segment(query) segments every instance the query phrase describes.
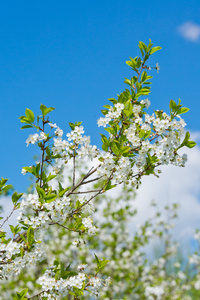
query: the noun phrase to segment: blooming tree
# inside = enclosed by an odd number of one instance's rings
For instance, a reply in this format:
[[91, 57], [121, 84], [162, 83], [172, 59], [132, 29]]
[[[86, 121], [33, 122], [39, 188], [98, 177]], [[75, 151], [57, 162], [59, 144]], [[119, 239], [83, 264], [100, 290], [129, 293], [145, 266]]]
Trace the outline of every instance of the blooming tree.
[[[41, 115], [36, 117], [30, 109], [26, 109], [24, 116], [19, 119], [24, 124], [22, 129], [33, 128], [36, 132], [27, 138], [27, 146], [34, 144], [40, 148], [41, 160], [34, 165], [22, 168], [22, 174], [30, 173], [34, 178], [34, 190], [25, 194], [14, 192], [12, 196], [13, 209], [8, 217], [2, 221], [0, 236], [0, 278], [2, 282], [2, 299], [82, 299], [90, 299], [101, 294], [104, 299], [150, 299], [163, 299], [166, 287], [169, 298], [172, 289], [179, 298], [183, 296], [183, 292], [175, 292], [178, 283], [186, 289], [183, 274], [175, 277], [175, 284], [167, 285], [173, 276], [167, 270], [167, 264], [173, 252], [170, 248], [170, 236], [166, 233], [165, 251], [160, 260], [148, 268], [140, 250], [143, 245], [149, 243], [152, 235], [160, 235], [171, 228], [158, 229], [167, 223], [156, 224], [156, 219], [147, 221], [132, 238], [129, 234], [126, 225], [127, 219], [135, 214], [131, 207], [131, 194], [141, 184], [142, 176], [152, 174], [159, 177], [159, 166], [169, 163], [183, 168], [188, 156], [179, 154], [179, 149], [185, 147], [193, 148], [196, 143], [190, 140], [190, 134], [183, 129], [186, 125], [180, 115], [187, 112], [188, 108], [182, 107], [181, 102], [170, 101], [170, 114], [158, 110], [151, 114], [146, 113], [151, 103], [146, 96], [150, 93], [151, 77], [147, 72], [153, 70], [148, 64], [149, 56], [162, 48], [156, 47], [149, 41], [149, 45], [139, 42], [141, 57], [130, 58], [126, 63], [132, 68], [135, 76], [124, 81], [129, 87], [116, 98], [109, 99], [111, 105], [105, 105], [102, 111], [103, 115], [98, 121], [98, 125], [105, 128], [106, 133], [102, 135], [102, 151], [90, 144], [90, 137], [84, 135], [84, 129], [80, 122], [69, 123], [71, 130], [64, 139], [62, 129], [50, 121], [49, 114], [55, 108], [40, 104]], [[120, 199], [123, 199], [122, 207], [116, 208], [119, 201], [105, 197], [113, 187], [124, 184], [125, 188]], [[15, 210], [19, 211], [16, 226], [10, 225], [13, 237], [8, 237], [2, 227]], [[3, 177], [0, 183], [0, 192], [4, 193], [11, 187]], [[21, 282], [22, 291], [17, 291], [12, 287], [12, 283]], [[95, 210], [101, 213], [101, 219], [94, 222]], [[109, 287], [110, 280], [119, 283], [121, 278], [122, 285]], [[10, 282], [10, 291], [4, 292], [5, 282]], [[69, 176], [68, 181], [62, 179], [66, 168]], [[79, 163], [86, 163], [84, 171], [80, 171]], [[175, 206], [168, 209], [174, 218]], [[166, 284], [160, 285], [166, 278]], [[158, 63], [154, 69], [159, 70]], [[105, 210], [101, 209], [105, 202]]]

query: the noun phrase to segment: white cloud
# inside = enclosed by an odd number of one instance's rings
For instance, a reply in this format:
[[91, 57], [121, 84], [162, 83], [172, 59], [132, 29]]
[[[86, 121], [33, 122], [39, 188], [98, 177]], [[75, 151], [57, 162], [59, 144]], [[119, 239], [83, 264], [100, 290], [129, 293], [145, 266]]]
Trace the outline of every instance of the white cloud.
[[[164, 212], [164, 206], [175, 203], [179, 203], [178, 218], [175, 222], [175, 227], [173, 230], [173, 235], [175, 240], [185, 246], [186, 251], [193, 248], [189, 244], [193, 238], [196, 229], [200, 227], [200, 151], [200, 147], [196, 146], [195, 148], [189, 149], [187, 148], [182, 151], [188, 155], [188, 160], [184, 168], [171, 165], [163, 166], [160, 168], [162, 172], [159, 179], [152, 175], [143, 177], [141, 185], [137, 191], [136, 199], [133, 202], [133, 206], [138, 210], [138, 214], [134, 216], [134, 220], [130, 225], [131, 230], [135, 231], [137, 223], [141, 225], [149, 218], [155, 216], [155, 208], [150, 206], [153, 199], [157, 202], [157, 206], [159, 210]], [[199, 140], [200, 132], [195, 132], [191, 134], [191, 139], [196, 141]], [[111, 190], [112, 197], [119, 195], [119, 190], [116, 188]]]
[[179, 213], [179, 218], [176, 223], [176, 231], [181, 239], [188, 239], [189, 234], [191, 238], [195, 228], [200, 228], [200, 184], [199, 186], [200, 178], [200, 148], [196, 146], [195, 148], [184, 151], [188, 154], [188, 161], [186, 164], [185, 168], [181, 168], [173, 166], [163, 166], [160, 178], [153, 177], [151, 176], [144, 178], [141, 187], [138, 191], [136, 202], [139, 211], [138, 220], [143, 220], [150, 214], [149, 209], [149, 204], [152, 199], [156, 200], [160, 208], [161, 208], [170, 203], [178, 202], [180, 206]]
[[193, 23], [188, 21], [178, 27], [178, 32], [186, 39], [195, 42], [199, 40], [200, 40], [200, 25]]

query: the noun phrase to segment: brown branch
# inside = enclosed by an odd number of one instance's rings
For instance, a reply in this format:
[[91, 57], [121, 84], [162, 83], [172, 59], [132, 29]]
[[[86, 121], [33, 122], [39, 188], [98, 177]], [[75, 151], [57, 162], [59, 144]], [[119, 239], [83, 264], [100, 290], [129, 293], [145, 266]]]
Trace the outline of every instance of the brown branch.
[[95, 173], [98, 168], [101, 164], [99, 164], [94, 170], [93, 167], [89, 170], [87, 174], [74, 186], [72, 188], [67, 194], [66, 192], [66, 196], [68, 196], [75, 190], [80, 186], [82, 185], [85, 179], [86, 179], [94, 173]]
[[[144, 62], [143, 62], [141, 67], [140, 72], [137, 72], [138, 75], [136, 83], [137, 82], [138, 82], [140, 76], [144, 66]], [[136, 85], [135, 83], [134, 91], [136, 92]]]
[[51, 222], [53, 223], [49, 223], [49, 225], [58, 225], [64, 228], [65, 229], [69, 230], [70, 231], [78, 232], [79, 233], [83, 232], [84, 231], [80, 231], [73, 229], [71, 229], [63, 225], [58, 222]]
[[113, 171], [110, 176], [102, 188], [94, 195], [90, 197], [90, 199], [85, 202], [78, 208], [67, 216], [70, 217], [77, 213], [86, 205], [97, 196], [100, 194], [105, 192], [104, 189], [105, 187], [111, 179], [112, 177]]
[[83, 182], [82, 185], [85, 184], [93, 182], [97, 180], [98, 180], [104, 176], [99, 176], [101, 177], [97, 177], [93, 179], [86, 181]]
[[81, 194], [86, 193], [97, 192], [101, 190], [102, 189], [99, 189], [95, 190], [83, 191], [75, 192], [70, 193], [72, 194]]
[[[74, 153], [74, 155], [73, 155], [73, 187], [75, 186], [75, 153]], [[74, 151], [75, 152], [75, 151]]]
[[39, 296], [40, 295], [46, 291], [42, 291], [37, 294], [33, 296], [26, 298], [28, 299], [32, 299]]
[[16, 206], [14, 206], [10, 214], [9, 214], [1, 225], [0, 228], [2, 228], [5, 223], [5, 222], [9, 221], [8, 220], [12, 215], [16, 209]]
[[[43, 139], [42, 146], [42, 152], [41, 167], [41, 174], [39, 179], [40, 183], [40, 188], [42, 188], [42, 177], [44, 162], [45, 149], [45, 145], [46, 141], [44, 140]], [[43, 129], [42, 127], [41, 131], [44, 132], [44, 127], [45, 123], [44, 119], [42, 120], [43, 124]]]

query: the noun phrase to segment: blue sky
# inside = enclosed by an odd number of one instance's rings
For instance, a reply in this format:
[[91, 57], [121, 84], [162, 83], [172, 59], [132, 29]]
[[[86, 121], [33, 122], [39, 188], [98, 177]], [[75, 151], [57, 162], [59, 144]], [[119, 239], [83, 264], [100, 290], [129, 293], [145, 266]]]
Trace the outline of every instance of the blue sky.
[[0, 87], [1, 91], [0, 104], [1, 136], [0, 161], [0, 176], [10, 179], [18, 191], [23, 192], [28, 185], [27, 177], [21, 174], [21, 167], [31, 165], [36, 150], [35, 146], [26, 147], [25, 140], [30, 132], [20, 130], [21, 125], [18, 119], [24, 112], [26, 108], [31, 108], [37, 115], [41, 103], [57, 108], [52, 114], [52, 121], [58, 124], [67, 133], [69, 129], [68, 122], [82, 121], [87, 135], [91, 136], [92, 143], [100, 147], [100, 141], [99, 130], [95, 122], [101, 115], [102, 106], [108, 103], [107, 98], [114, 97], [125, 89], [124, 77], [130, 78], [132, 74], [125, 62], [129, 56], [134, 57], [139, 54], [138, 44], [140, 40], [147, 43], [150, 37], [153, 43], [164, 48], [152, 56], [151, 65], [153, 66], [158, 62], [161, 67], [159, 74], [152, 72], [153, 78], [152, 93], [148, 96], [152, 104], [150, 110], [163, 109], [167, 112], [170, 99], [177, 101], [180, 97], [185, 107], [190, 107], [190, 111], [184, 116], [189, 130], [199, 131], [200, 125], [199, 117], [200, 107], [199, 85], [200, 79], [200, 8], [199, 1], [143, 1], [123, 0], [113, 1], [63, 1], [20, 1], [8, 0], [0, 5]]

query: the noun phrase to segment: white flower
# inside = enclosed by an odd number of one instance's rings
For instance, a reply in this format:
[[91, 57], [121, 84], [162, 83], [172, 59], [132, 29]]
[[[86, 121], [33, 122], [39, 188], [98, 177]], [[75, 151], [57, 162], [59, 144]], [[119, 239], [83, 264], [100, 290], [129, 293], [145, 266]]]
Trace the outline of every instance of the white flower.
[[82, 264], [77, 267], [78, 271], [83, 271], [87, 266], [87, 264]]
[[47, 139], [47, 135], [43, 132], [41, 132], [39, 138], [39, 140], [46, 140]]
[[30, 134], [27, 140], [26, 139], [27, 147], [31, 142], [31, 144], [35, 144], [39, 139], [39, 135], [36, 133], [34, 134]]
[[57, 128], [57, 127], [56, 123], [52, 124], [54, 123], [47, 123], [49, 124], [51, 128]]
[[55, 135], [59, 137], [62, 137], [63, 133], [63, 129], [62, 131], [58, 126], [57, 129], [55, 131]]
[[74, 132], [75, 132], [80, 135], [80, 134], [84, 134], [83, 126], [77, 126], [74, 128]]
[[22, 168], [21, 174], [22, 173], [24, 175], [28, 172], [26, 170]]
[[121, 112], [124, 108], [124, 104], [122, 103], [118, 103], [114, 105], [116, 107], [117, 111], [120, 111], [120, 114]]
[[160, 67], [158, 63], [156, 63], [156, 67], [154, 68], [158, 71], [156, 72], [159, 73]]
[[110, 118], [106, 118], [100, 117], [102, 118], [99, 118], [97, 122], [99, 128], [101, 126], [106, 127], [109, 122], [110, 122]]
[[139, 105], [133, 105], [133, 111], [136, 115], [137, 114], [141, 112], [141, 106]]
[[144, 105], [145, 105], [146, 109], [147, 108], [149, 107], [151, 103], [149, 99], [147, 98], [148, 99], [141, 100], [141, 102], [140, 103]]
[[92, 226], [92, 219], [88, 217], [89, 218], [83, 218], [82, 220], [82, 224], [87, 228], [91, 228]]

